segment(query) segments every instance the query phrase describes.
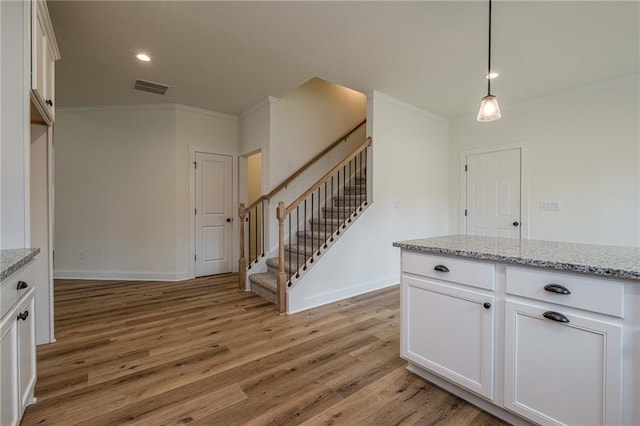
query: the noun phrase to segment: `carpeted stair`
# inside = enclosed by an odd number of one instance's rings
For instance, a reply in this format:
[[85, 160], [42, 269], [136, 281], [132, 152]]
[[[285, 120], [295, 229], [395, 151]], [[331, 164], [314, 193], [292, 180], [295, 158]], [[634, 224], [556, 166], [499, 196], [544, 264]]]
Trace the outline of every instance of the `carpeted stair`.
[[[306, 263], [315, 251], [313, 247], [317, 247], [331, 237], [331, 230], [343, 229], [346, 220], [350, 220], [350, 216], [366, 199], [366, 177], [355, 177], [349, 185], [344, 187], [341, 195], [333, 196], [333, 202], [331, 206], [322, 208], [322, 217], [314, 217], [309, 220], [309, 224], [306, 230], [301, 230], [296, 233], [296, 240], [285, 246], [285, 270], [288, 275], [296, 274], [299, 270], [298, 265], [305, 267]], [[271, 302], [275, 304], [277, 296], [277, 279], [279, 268], [279, 258], [267, 259], [268, 272], [249, 274], [250, 290]]]

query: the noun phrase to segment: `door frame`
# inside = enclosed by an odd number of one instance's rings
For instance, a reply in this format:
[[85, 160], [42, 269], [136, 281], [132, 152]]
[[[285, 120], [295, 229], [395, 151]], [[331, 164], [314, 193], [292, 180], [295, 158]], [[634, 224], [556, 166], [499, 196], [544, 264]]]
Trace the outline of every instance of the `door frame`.
[[[201, 153], [226, 156], [232, 157], [232, 206], [238, 206], [238, 153], [221, 150], [200, 146], [188, 145], [188, 162], [187, 167], [189, 171], [188, 186], [188, 198], [187, 213], [189, 220], [188, 247], [188, 257], [187, 262], [189, 266], [189, 278], [195, 278], [195, 263], [194, 258], [196, 250], [195, 243], [195, 228], [196, 224], [194, 212], [196, 200], [195, 185], [195, 169], [193, 166], [196, 157], [196, 153]], [[232, 210], [232, 240], [231, 244], [232, 266], [231, 272], [238, 272], [238, 252], [239, 248], [238, 239], [238, 217], [237, 210]]]
[[527, 151], [523, 143], [517, 143], [462, 150], [459, 152], [459, 163], [458, 167], [459, 179], [459, 234], [467, 235], [466, 222], [466, 218], [464, 212], [467, 207], [466, 203], [467, 199], [467, 187], [465, 167], [467, 160], [467, 156], [481, 154], [497, 152], [514, 149], [520, 149], [520, 217], [521, 239], [529, 239], [529, 183], [528, 178]]

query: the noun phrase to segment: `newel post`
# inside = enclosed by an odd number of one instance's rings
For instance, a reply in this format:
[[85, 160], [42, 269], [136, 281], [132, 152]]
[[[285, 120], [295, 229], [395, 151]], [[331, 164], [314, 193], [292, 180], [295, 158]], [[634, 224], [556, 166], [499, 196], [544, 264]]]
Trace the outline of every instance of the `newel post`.
[[278, 256], [279, 260], [279, 267], [277, 283], [277, 311], [280, 315], [286, 313], [286, 282], [287, 280], [285, 270], [285, 260], [284, 249], [285, 245], [284, 230], [284, 224], [286, 216], [286, 209], [283, 201], [279, 201], [277, 209], [277, 216], [279, 227], [279, 252]]
[[240, 203], [238, 213], [240, 221], [239, 226], [239, 236], [240, 240], [239, 249], [239, 271], [238, 286], [239, 290], [246, 291], [246, 272], [247, 262], [245, 256], [245, 218], [246, 212], [244, 203]]

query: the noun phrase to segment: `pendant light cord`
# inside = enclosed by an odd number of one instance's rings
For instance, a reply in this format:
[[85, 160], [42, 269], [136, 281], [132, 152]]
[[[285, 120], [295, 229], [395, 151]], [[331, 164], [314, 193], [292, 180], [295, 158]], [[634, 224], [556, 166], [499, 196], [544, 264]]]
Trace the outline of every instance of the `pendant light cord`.
[[488, 86], [487, 95], [490, 96], [491, 94], [490, 90], [491, 84], [491, 76], [490, 78], [491, 70], [491, 31], [492, 23], [491, 25], [492, 15], [492, 0], [489, 0], [489, 19], [488, 42], [488, 70], [487, 74]]

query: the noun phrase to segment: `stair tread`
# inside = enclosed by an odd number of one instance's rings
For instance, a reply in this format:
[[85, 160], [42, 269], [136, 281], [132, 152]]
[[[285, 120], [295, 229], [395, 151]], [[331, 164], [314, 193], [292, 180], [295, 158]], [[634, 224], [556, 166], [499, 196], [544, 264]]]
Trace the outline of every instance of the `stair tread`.
[[[289, 260], [287, 255], [285, 255], [285, 272], [291, 274], [297, 272], [298, 268], [295, 255], [291, 257], [291, 268], [289, 268]], [[279, 258], [271, 258], [267, 260], [267, 265], [271, 268], [278, 270], [279, 268]], [[304, 265], [306, 258], [300, 258], [300, 266]]]

